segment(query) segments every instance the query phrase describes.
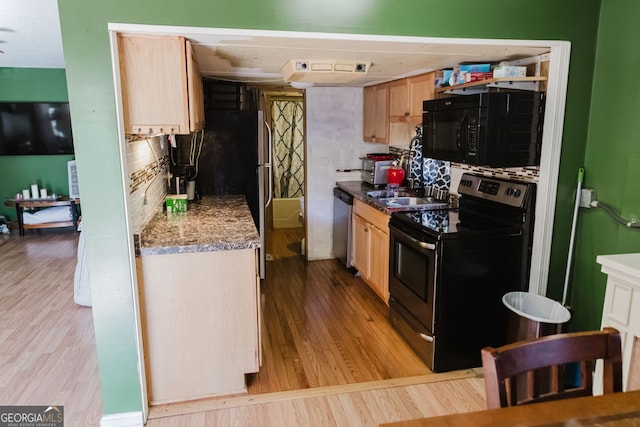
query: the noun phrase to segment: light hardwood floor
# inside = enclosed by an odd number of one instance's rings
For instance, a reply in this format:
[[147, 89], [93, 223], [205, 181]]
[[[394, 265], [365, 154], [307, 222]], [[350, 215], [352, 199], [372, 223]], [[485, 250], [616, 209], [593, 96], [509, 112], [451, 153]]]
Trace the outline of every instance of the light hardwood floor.
[[300, 255], [300, 244], [303, 234], [303, 228], [274, 230], [268, 240], [268, 251], [274, 259], [267, 263], [267, 279], [262, 283], [264, 324], [263, 339], [263, 365], [258, 373], [248, 378], [248, 392], [254, 394], [353, 383], [428, 374], [429, 370], [391, 326], [388, 320], [388, 308], [362, 280], [334, 259], [308, 262]]
[[73, 300], [73, 278], [75, 266], [78, 235], [67, 229], [36, 231], [28, 230], [24, 238], [19, 238], [16, 232], [9, 236], [0, 237], [0, 301], [0, 405], [64, 405], [65, 426], [98, 426], [102, 412], [92, 315], [91, 308], [77, 306]]
[[[263, 284], [265, 320], [269, 325], [263, 335], [265, 351], [261, 373], [249, 376], [248, 394], [151, 408], [149, 426], [268, 425], [363, 425], [480, 409], [485, 408], [483, 381], [477, 370], [432, 375], [392, 329], [386, 327], [386, 306], [357, 278], [333, 260], [304, 263], [299, 253], [300, 230], [274, 233], [269, 251], [275, 260], [268, 263], [269, 279]], [[15, 235], [0, 238], [0, 269], [4, 277], [0, 285], [0, 405], [65, 405], [66, 426], [90, 426], [99, 424], [101, 411], [99, 383], [91, 309], [73, 304], [73, 279], [78, 234], [64, 230], [45, 230], [29, 233], [21, 239]]]

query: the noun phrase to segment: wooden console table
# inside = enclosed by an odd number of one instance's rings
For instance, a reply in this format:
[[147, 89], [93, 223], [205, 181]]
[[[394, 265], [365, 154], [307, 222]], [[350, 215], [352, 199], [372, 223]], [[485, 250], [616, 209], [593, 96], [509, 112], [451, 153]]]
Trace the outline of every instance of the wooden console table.
[[[79, 219], [78, 207], [80, 204], [80, 198], [70, 199], [65, 195], [61, 198], [57, 199], [13, 199], [5, 200], [4, 204], [9, 207], [14, 206], [16, 210], [20, 237], [24, 236], [24, 229], [30, 229], [54, 228], [61, 227], [74, 227], [74, 230], [77, 231]], [[71, 206], [72, 221], [62, 221], [37, 224], [24, 224], [23, 219], [24, 208], [46, 208], [56, 206]]]

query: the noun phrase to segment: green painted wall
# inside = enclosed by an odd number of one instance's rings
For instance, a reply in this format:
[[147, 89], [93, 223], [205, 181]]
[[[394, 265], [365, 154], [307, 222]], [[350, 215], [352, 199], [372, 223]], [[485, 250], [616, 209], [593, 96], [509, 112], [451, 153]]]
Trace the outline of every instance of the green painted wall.
[[[638, 120], [640, 116], [640, 91], [638, 87], [638, 71], [640, 67], [640, 51], [637, 46], [640, 39], [640, 2], [633, 0], [605, 0], [602, 4], [598, 40], [585, 163], [585, 187], [595, 189], [597, 193], [597, 199], [610, 205], [626, 219], [640, 220], [640, 137], [638, 133]], [[575, 263], [575, 273], [572, 286], [571, 303], [575, 312], [575, 329], [594, 329], [600, 326], [599, 309], [603, 304], [606, 279], [595, 260], [598, 255], [634, 252], [640, 252], [640, 229], [632, 230], [615, 222], [601, 209], [580, 210]]]
[[572, 42], [572, 50], [557, 210], [558, 219], [553, 244], [552, 283], [561, 282], [573, 202], [574, 175], [584, 158], [600, 0], [540, 0], [534, 3], [523, 0], [354, 0], [270, 0], [209, 0], [162, 1], [153, 0], [94, 2], [79, 0], [59, 0], [60, 13], [79, 174], [83, 190], [83, 214], [90, 276], [94, 301], [94, 319], [105, 414], [139, 410], [140, 402], [136, 368], [135, 324], [128, 251], [132, 245], [125, 226], [125, 196], [117, 137], [107, 22], [258, 29], [423, 36], [567, 40]]
[[[12, 197], [23, 189], [29, 189], [30, 185], [35, 183], [48, 189], [50, 193], [68, 194], [67, 161], [74, 159], [74, 155], [54, 155], [50, 156], [0, 156], [0, 199]], [[65, 69], [35, 69], [13, 68], [0, 68], [0, 102], [9, 102], [40, 101], [45, 102], [64, 102], [68, 101]], [[0, 208], [0, 214], [4, 215], [11, 220], [16, 220], [15, 209], [6, 207], [2, 204]]]

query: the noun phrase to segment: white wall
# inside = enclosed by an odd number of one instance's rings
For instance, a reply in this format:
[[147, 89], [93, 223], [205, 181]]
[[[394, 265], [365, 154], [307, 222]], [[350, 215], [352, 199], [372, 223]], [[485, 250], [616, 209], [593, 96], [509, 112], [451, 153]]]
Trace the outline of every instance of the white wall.
[[307, 206], [306, 212], [308, 248], [307, 260], [315, 260], [332, 258], [333, 189], [337, 180], [344, 180], [345, 174], [336, 172], [336, 169], [361, 168], [360, 157], [369, 152], [387, 152], [388, 147], [384, 145], [366, 143], [362, 141], [362, 88], [315, 87], [306, 90], [306, 143], [307, 188], [305, 195]]

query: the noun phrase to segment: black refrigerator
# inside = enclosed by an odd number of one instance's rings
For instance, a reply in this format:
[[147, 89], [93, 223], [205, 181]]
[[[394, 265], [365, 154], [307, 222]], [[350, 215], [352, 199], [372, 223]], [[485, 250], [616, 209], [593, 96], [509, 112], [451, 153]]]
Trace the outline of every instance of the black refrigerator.
[[266, 253], [265, 240], [265, 212], [272, 200], [271, 155], [270, 132], [262, 111], [205, 111], [206, 123], [201, 151], [198, 161], [198, 173], [195, 181], [201, 195], [245, 195], [247, 202], [260, 236], [259, 265], [261, 278], [265, 279], [265, 257]]

